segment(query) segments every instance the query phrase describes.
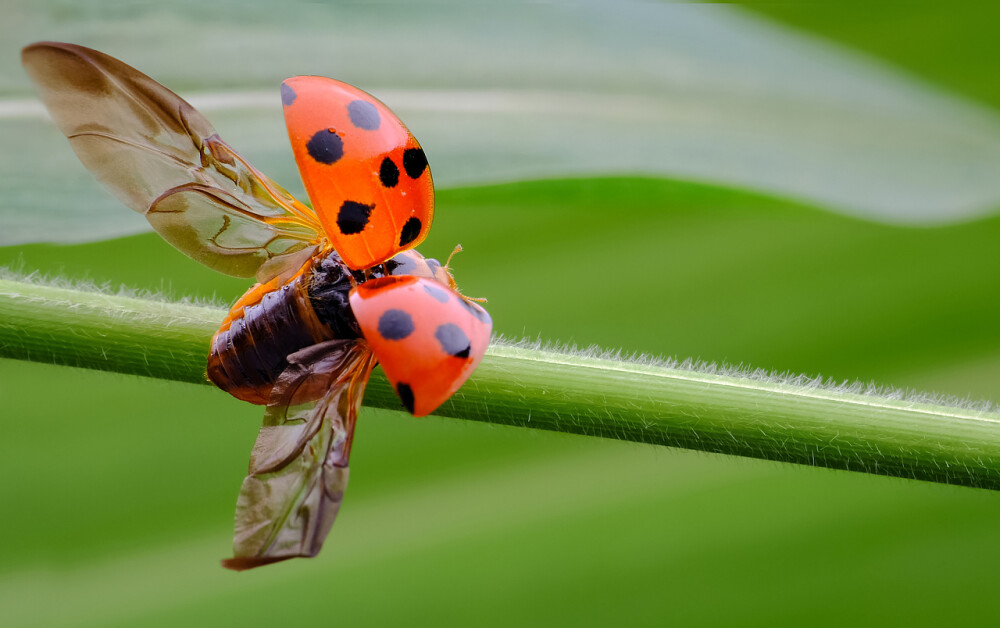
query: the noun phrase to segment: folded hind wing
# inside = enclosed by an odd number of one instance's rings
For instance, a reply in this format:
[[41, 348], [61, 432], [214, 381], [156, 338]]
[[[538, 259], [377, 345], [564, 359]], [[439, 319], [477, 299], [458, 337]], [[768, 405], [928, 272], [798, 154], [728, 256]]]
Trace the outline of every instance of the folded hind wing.
[[318, 553], [339, 510], [348, 478], [348, 460], [357, 416], [366, 383], [375, 361], [365, 342], [354, 340], [333, 340], [304, 349], [289, 357], [289, 365], [276, 382], [251, 458], [249, 472], [243, 483], [237, 504], [234, 543], [234, 557], [223, 561], [225, 568], [243, 570], [296, 557], [311, 557]]

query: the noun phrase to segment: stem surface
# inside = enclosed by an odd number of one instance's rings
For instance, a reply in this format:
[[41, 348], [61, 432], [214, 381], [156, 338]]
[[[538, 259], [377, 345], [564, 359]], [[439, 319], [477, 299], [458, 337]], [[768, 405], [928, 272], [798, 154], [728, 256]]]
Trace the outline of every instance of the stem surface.
[[[455, 396], [435, 413], [442, 416], [650, 443], [714, 452], [1000, 490], [1000, 415], [994, 412], [938, 403], [850, 391], [764, 377], [701, 372], [697, 370], [498, 343], [491, 347], [475, 374]], [[175, 303], [0, 278], [0, 356], [204, 384], [209, 340], [226, 313], [222, 308]], [[376, 370], [366, 392], [365, 405], [399, 410], [400, 404], [380, 370]]]

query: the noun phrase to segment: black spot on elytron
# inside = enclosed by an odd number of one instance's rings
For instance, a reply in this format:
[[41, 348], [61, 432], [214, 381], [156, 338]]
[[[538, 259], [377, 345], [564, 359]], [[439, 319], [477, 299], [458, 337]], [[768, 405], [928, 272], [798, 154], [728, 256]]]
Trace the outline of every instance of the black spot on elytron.
[[290, 106], [294, 102], [297, 97], [297, 95], [295, 91], [285, 83], [282, 82], [280, 92], [281, 90], [281, 99], [284, 106]]
[[448, 292], [441, 288], [425, 282], [423, 285], [424, 290], [431, 296], [438, 301], [442, 303], [447, 303], [451, 297]]
[[414, 332], [414, 324], [410, 315], [405, 311], [398, 309], [390, 309], [383, 313], [378, 322], [378, 333], [385, 339], [394, 341], [404, 339]]
[[414, 412], [414, 407], [415, 399], [411, 388], [408, 384], [400, 383], [396, 387], [396, 392], [407, 411], [413, 414]]
[[483, 323], [492, 324], [492, 320], [486, 310], [474, 303], [464, 299], [460, 299], [462, 304], [476, 319]]
[[419, 177], [427, 167], [427, 162], [425, 154], [421, 148], [411, 148], [404, 151], [403, 160], [403, 165], [406, 172], [409, 177], [415, 179]]
[[309, 155], [316, 161], [327, 165], [332, 164], [339, 160], [343, 155], [343, 142], [339, 135], [332, 129], [324, 129], [315, 133], [306, 145]]
[[460, 358], [468, 358], [470, 353], [471, 347], [470, 342], [466, 334], [459, 326], [452, 323], [446, 323], [439, 326], [435, 332], [435, 338], [440, 342], [442, 349], [448, 354]]
[[352, 201], [345, 201], [341, 206], [338, 215], [337, 224], [342, 233], [346, 235], [352, 235], [362, 232], [368, 223], [370, 214], [374, 208], [374, 204], [364, 204]]
[[377, 130], [380, 125], [380, 116], [377, 109], [372, 103], [362, 100], [355, 100], [348, 104], [348, 111], [351, 122], [355, 127], [366, 130]]
[[381, 182], [384, 187], [391, 188], [396, 186], [398, 182], [400, 173], [398, 168], [392, 160], [388, 156], [382, 161], [379, 173], [379, 177]]
[[422, 226], [421, 221], [415, 217], [411, 217], [404, 225], [401, 231], [399, 246], [406, 246], [415, 240], [419, 234]]

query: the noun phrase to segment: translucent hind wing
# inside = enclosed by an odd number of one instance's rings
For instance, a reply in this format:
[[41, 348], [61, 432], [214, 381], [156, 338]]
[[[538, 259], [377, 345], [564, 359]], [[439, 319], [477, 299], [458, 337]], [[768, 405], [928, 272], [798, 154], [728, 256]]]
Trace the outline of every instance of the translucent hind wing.
[[220, 272], [239, 277], [257, 276], [259, 281], [265, 282], [285, 271], [295, 271], [317, 250], [318, 245], [314, 243], [314, 231], [298, 222], [287, 220], [283, 217], [263, 217], [250, 211], [241, 199], [218, 188], [194, 183], [189, 183], [170, 190], [152, 202], [146, 216], [153, 228], [168, 242], [193, 259]]
[[354, 428], [366, 383], [374, 364], [374, 358], [364, 341], [333, 340], [304, 349], [289, 357], [289, 365], [276, 382], [237, 503], [234, 542], [234, 557], [223, 561], [225, 568], [244, 570], [296, 557], [313, 557], [319, 552], [339, 510], [348, 478], [348, 463]]
[[[211, 124], [187, 102], [149, 77], [113, 57], [84, 47], [66, 43], [40, 42], [24, 48], [21, 60], [37, 88], [40, 97], [85, 167], [128, 207], [146, 216], [155, 229], [182, 252], [216, 270], [235, 276], [253, 276], [269, 261], [317, 245], [323, 230], [314, 212], [244, 160], [219, 138]], [[281, 265], [273, 262], [261, 280], [269, 279]]]

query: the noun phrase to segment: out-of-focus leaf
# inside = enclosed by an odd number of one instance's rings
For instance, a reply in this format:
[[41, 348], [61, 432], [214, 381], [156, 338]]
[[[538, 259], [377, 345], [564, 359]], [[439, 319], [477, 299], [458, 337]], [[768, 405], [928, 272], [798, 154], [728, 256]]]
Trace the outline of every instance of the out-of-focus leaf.
[[[330, 620], [332, 599], [339, 621], [359, 625], [439, 626], [444, 618], [477, 625], [604, 623], [703, 625], [846, 625], [863, 615], [893, 625], [990, 625], [996, 618], [994, 573], [1000, 560], [1000, 500], [986, 492], [728, 458], [389, 412], [361, 411], [352, 453], [350, 494], [321, 555], [233, 577], [214, 560], [229, 549], [233, 501], [262, 412], [213, 389], [1, 360], [0, 503], [13, 505], [0, 521], [0, 611], [12, 626], [69, 626], [323, 623]], [[465, 294], [487, 297], [498, 331], [773, 368], [864, 379], [997, 401], [1000, 376], [1000, 267], [995, 254], [1000, 218], [929, 228], [874, 224], [765, 196], [684, 182], [615, 179], [530, 182], [441, 193], [442, 219], [421, 251], [441, 257], [460, 241], [466, 248], [452, 263]], [[29, 267], [157, 290], [166, 276], [178, 295], [233, 298], [248, 284], [210, 272], [148, 234], [122, 240], [63, 247], [36, 245], [0, 250], [3, 262], [21, 257]]]
[[1000, 107], [1000, 83], [997, 79], [998, 50], [996, 44], [996, 25], [1000, 19], [1000, 3], [909, 3], [905, 4], [858, 2], [753, 2], [744, 8], [866, 53], [870, 53], [920, 77], [976, 99], [995, 108]]
[[640, 2], [526, 3], [283, 3], [279, 12], [264, 3], [172, 4], [166, 17], [164, 8], [60, 6], [59, 10], [19, 0], [19, 18], [5, 24], [0, 47], [0, 89], [15, 100], [0, 104], [0, 135], [19, 150], [0, 153], [0, 189], [4, 194], [2, 242], [87, 240], [143, 230], [143, 221], [122, 214], [88, 179], [54, 131], [31, 110], [28, 85], [16, 66], [18, 46], [39, 38], [76, 40], [124, 59], [206, 109], [219, 131], [257, 166], [301, 196], [281, 117], [277, 83], [290, 74], [327, 74], [362, 86], [394, 108], [424, 145], [439, 185], [583, 174], [642, 173], [718, 182], [800, 198], [853, 214], [900, 222], [957, 221], [989, 210], [1000, 197], [1000, 127], [996, 115], [868, 59], [751, 16], [733, 7]]

